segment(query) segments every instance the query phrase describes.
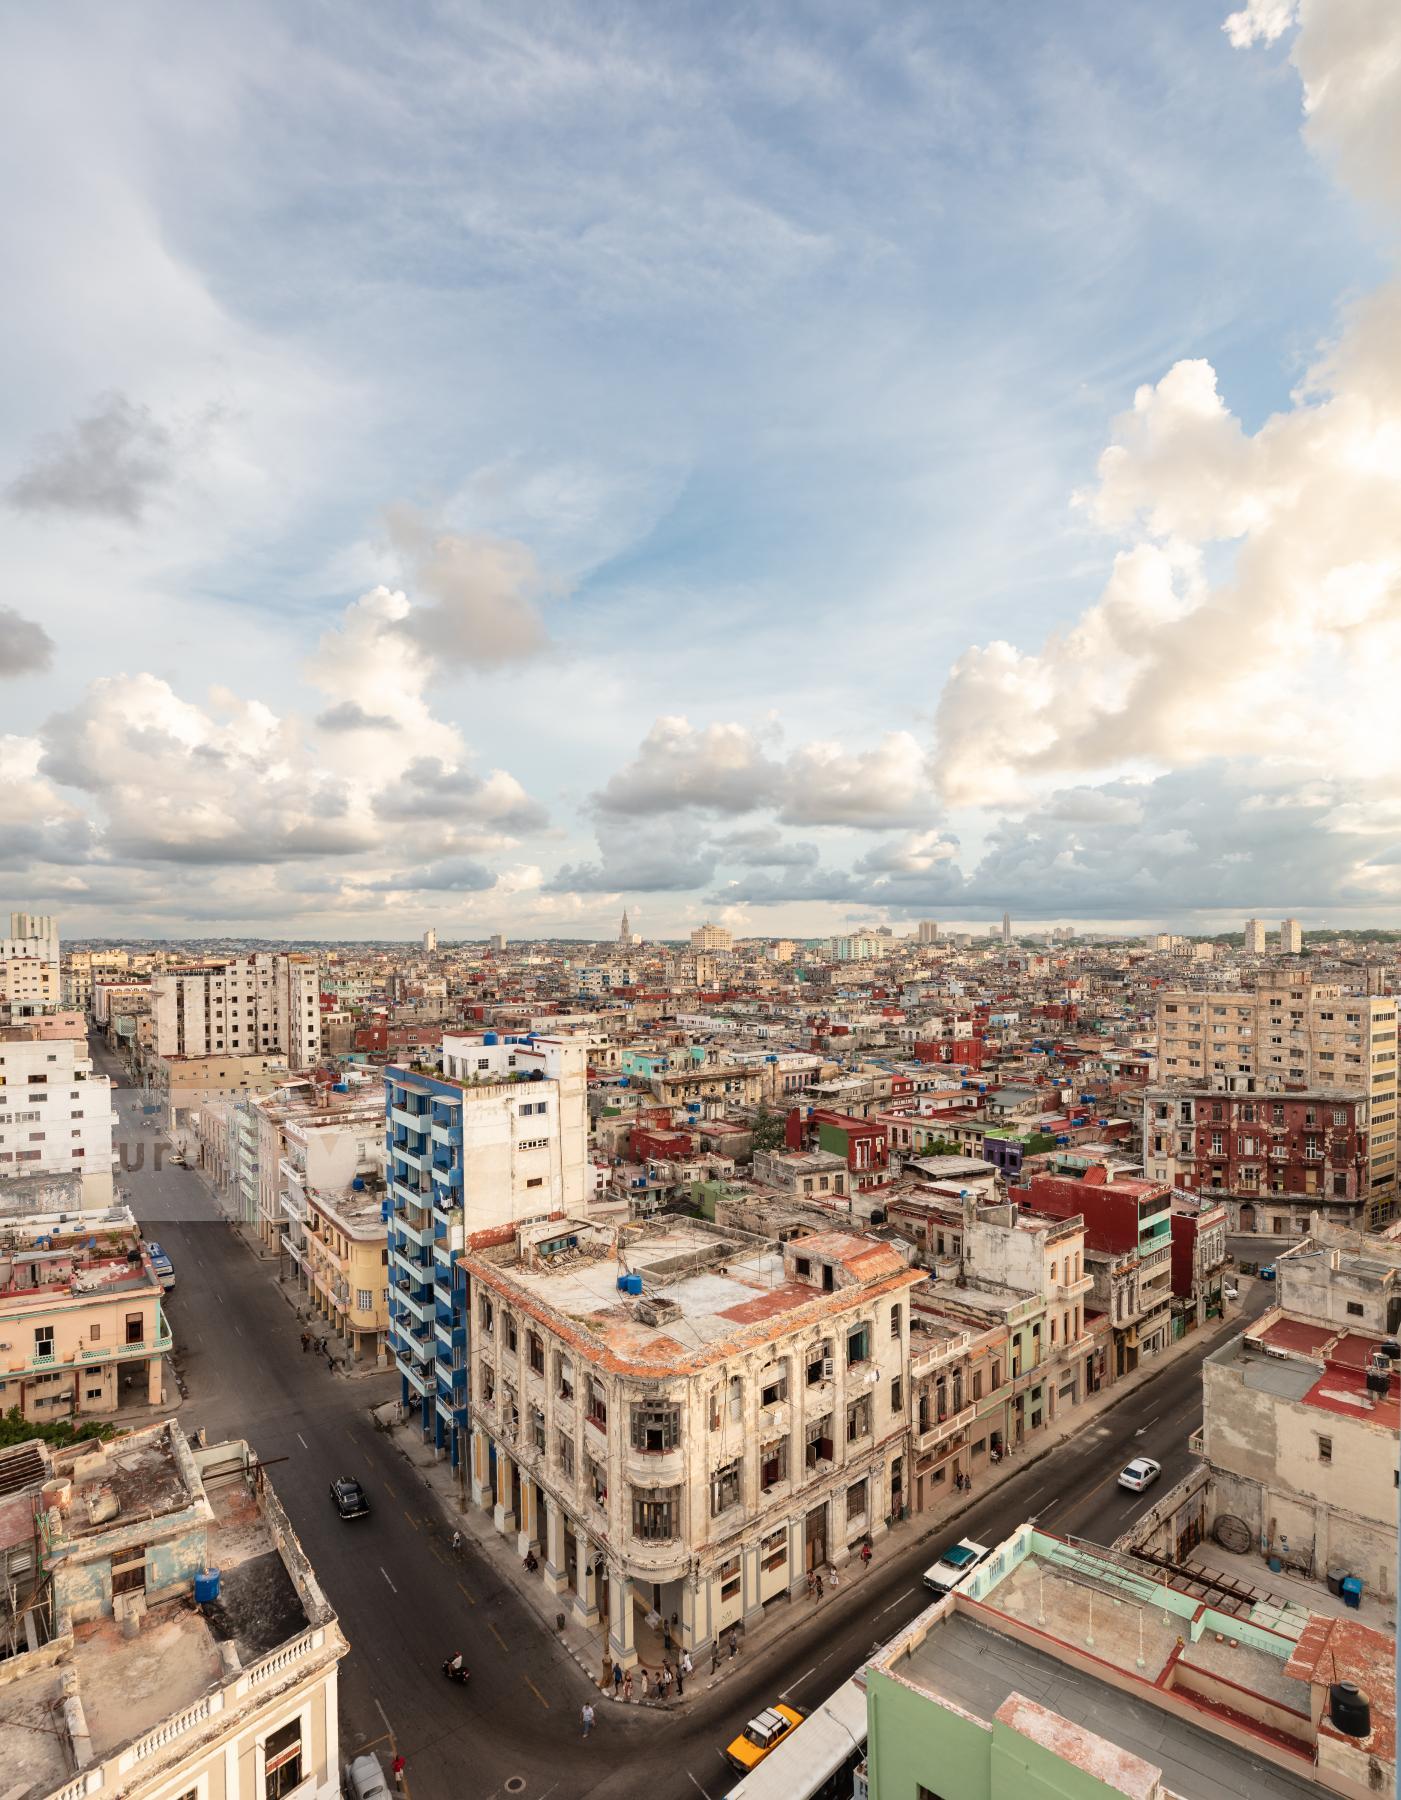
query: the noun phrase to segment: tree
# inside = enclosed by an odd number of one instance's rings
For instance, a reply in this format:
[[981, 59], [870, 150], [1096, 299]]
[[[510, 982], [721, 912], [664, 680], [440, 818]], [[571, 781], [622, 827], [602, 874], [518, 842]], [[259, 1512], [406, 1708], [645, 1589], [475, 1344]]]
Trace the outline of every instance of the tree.
[[773, 1112], [766, 1103], [762, 1103], [751, 1124], [752, 1147], [754, 1151], [767, 1151], [779, 1148], [784, 1144], [786, 1135], [786, 1122], [782, 1116]]

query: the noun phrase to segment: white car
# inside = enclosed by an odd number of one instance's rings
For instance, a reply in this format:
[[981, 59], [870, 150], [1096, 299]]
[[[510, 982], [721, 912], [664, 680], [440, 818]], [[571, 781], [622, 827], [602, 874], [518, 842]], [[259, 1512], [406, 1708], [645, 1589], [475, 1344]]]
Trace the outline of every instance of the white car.
[[970, 1539], [965, 1538], [945, 1552], [941, 1558], [924, 1572], [923, 1581], [936, 1595], [942, 1596], [960, 1585], [991, 1552], [990, 1548], [981, 1545]]
[[1132, 1460], [1119, 1474], [1118, 1483], [1121, 1487], [1137, 1492], [1141, 1492], [1157, 1480], [1161, 1473], [1161, 1465], [1155, 1460], [1145, 1457], [1139, 1457]]

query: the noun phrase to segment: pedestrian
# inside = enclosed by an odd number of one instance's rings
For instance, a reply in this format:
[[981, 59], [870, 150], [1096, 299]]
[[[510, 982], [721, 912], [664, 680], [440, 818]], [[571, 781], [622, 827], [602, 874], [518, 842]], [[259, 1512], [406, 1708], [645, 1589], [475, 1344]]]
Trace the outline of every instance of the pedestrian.
[[821, 1576], [818, 1576], [815, 1585], [815, 1595], [818, 1602], [823, 1598], [824, 1592], [823, 1582]]
[[[737, 1631], [731, 1627], [728, 1644], [729, 1657], [732, 1659], [737, 1655], [738, 1647]], [[820, 1582], [819, 1584], [819, 1594], [820, 1592]]]
[[712, 1644], [711, 1676], [717, 1676], [720, 1662], [720, 1643], [718, 1636]]
[[860, 1553], [861, 1560], [864, 1567], [869, 1567], [872, 1556], [872, 1547], [870, 1541], [865, 1541], [862, 1546]]
[[684, 1688], [685, 1666], [684, 1661], [678, 1664], [676, 1671], [676, 1686], [678, 1698], [684, 1697]]
[[640, 1698], [645, 1701], [651, 1697], [651, 1690], [649, 1673], [645, 1666], [641, 1666], [639, 1670], [640, 1680]]
[[593, 1728], [595, 1720], [594, 1709], [590, 1703], [586, 1701], [581, 1708], [582, 1739], [587, 1739]]
[[670, 1662], [664, 1660], [662, 1672], [662, 1684], [663, 1698], [668, 1700], [675, 1681], [675, 1674]]
[[692, 1658], [689, 1651], [684, 1651], [681, 1660], [681, 1673], [688, 1678], [692, 1677], [694, 1670], [694, 1666]]
[[451, 1542], [451, 1549], [455, 1552], [460, 1551], [462, 1542], [460, 1530], [454, 1530]]
[[664, 1621], [663, 1626], [663, 1646], [665, 1655], [669, 1655], [673, 1648], [671, 1633], [671, 1629], [669, 1621]]
[[311, 1339], [308, 1331], [303, 1330], [301, 1334], [301, 1348], [304, 1355], [308, 1350]]
[[806, 1576], [806, 1586], [810, 1597], [814, 1595], [815, 1591], [815, 1572], [811, 1569], [809, 1569]]
[[622, 1698], [625, 1703], [632, 1703], [634, 1687], [633, 1673], [630, 1668], [623, 1676], [622, 1685]]

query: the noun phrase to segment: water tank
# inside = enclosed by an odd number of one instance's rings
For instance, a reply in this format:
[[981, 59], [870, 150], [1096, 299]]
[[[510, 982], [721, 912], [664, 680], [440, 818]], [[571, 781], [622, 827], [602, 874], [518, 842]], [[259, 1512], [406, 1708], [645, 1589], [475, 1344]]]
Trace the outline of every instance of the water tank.
[[871, 1209], [870, 1218], [871, 1225], [880, 1225], [886, 1223], [886, 1213], [884, 1209], [879, 1207]]
[[332, 1091], [339, 1093], [346, 1094], [350, 1093], [350, 1088], [347, 1082], [342, 1081], [333, 1084]]
[[483, 1035], [483, 1042], [485, 1046], [496, 1046], [499, 1041], [498, 1033], [492, 1032], [485, 1032]]
[[352, 1178], [351, 1186], [353, 1191], [363, 1191], [365, 1187], [365, 1183], [364, 1178], [358, 1175]]
[[1349, 1681], [1338, 1681], [1331, 1684], [1329, 1691], [1329, 1713], [1333, 1725], [1343, 1734], [1359, 1739], [1367, 1737], [1371, 1731], [1371, 1710], [1369, 1697], [1356, 1683]]
[[629, 1294], [635, 1296], [640, 1296], [643, 1291], [643, 1281], [640, 1274], [629, 1273], [623, 1279], [624, 1290]]
[[194, 1595], [196, 1603], [200, 1605], [208, 1605], [218, 1600], [220, 1591], [221, 1572], [216, 1567], [196, 1574], [194, 1582]]

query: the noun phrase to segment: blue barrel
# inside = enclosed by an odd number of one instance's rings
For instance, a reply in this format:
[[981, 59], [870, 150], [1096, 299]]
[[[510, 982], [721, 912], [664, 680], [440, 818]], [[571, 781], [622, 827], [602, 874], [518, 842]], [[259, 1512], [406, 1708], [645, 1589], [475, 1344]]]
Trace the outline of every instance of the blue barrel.
[[197, 1604], [208, 1605], [219, 1599], [221, 1572], [215, 1567], [196, 1574], [194, 1584], [194, 1596]]
[[1341, 1594], [1345, 1605], [1354, 1609], [1359, 1608], [1363, 1589], [1363, 1581], [1355, 1576], [1348, 1576], [1341, 1582]]

